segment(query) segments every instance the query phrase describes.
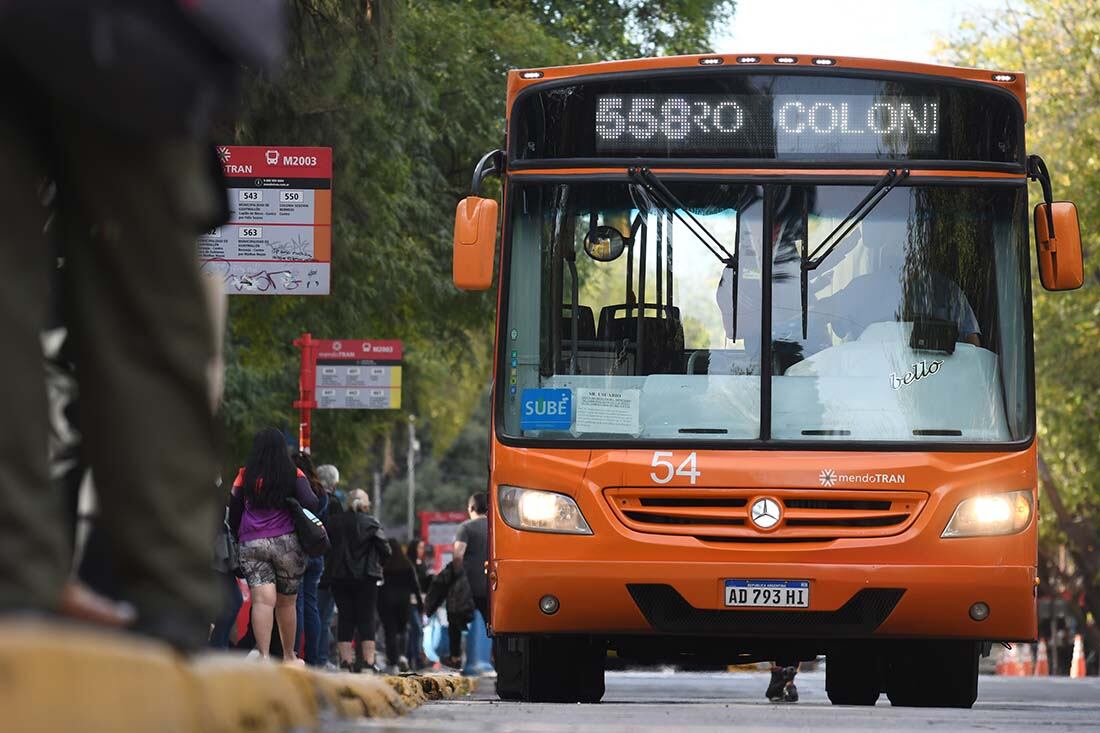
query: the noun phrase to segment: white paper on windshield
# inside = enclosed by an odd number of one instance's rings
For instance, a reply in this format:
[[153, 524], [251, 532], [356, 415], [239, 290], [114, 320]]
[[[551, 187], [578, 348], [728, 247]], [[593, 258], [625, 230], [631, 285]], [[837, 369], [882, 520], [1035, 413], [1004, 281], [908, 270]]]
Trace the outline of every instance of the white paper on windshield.
[[639, 424], [640, 390], [632, 389], [620, 390], [580, 388], [576, 390], [576, 413], [575, 430], [580, 433], [595, 433], [636, 434], [640, 433]]

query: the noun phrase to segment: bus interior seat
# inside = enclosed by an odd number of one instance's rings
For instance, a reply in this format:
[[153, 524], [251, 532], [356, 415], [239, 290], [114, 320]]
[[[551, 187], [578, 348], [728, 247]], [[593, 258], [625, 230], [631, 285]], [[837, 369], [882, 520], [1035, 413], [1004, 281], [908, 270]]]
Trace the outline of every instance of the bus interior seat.
[[[593, 309], [589, 306], [580, 305], [577, 309], [578, 321], [578, 342], [591, 342], [596, 340], [596, 329]], [[572, 304], [563, 304], [561, 320], [561, 340], [564, 349], [572, 341]]]
[[[684, 373], [684, 331], [678, 307], [660, 306], [656, 304], [644, 304], [644, 361], [646, 374], [663, 373]], [[637, 306], [628, 304], [604, 306], [601, 311], [597, 333], [598, 339], [611, 342], [635, 341], [637, 337]], [[657, 314], [662, 310], [668, 315], [664, 317]]]

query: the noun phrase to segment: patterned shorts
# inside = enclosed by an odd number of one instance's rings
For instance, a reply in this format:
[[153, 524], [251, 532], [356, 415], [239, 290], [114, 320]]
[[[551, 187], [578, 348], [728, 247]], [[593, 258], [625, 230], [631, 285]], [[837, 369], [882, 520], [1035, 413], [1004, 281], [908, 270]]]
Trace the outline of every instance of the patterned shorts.
[[296, 533], [291, 532], [280, 536], [250, 540], [240, 544], [240, 561], [249, 586], [253, 587], [259, 585], [274, 583], [278, 594], [285, 595], [297, 595], [300, 582], [307, 565], [307, 558], [301, 547]]

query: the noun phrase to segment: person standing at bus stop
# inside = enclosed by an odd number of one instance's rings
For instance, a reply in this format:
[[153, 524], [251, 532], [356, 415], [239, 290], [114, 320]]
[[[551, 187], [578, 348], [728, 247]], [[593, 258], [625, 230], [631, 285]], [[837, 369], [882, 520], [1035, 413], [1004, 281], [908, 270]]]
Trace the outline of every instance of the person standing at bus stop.
[[[453, 562], [462, 567], [467, 579], [476, 609], [481, 613], [482, 623], [487, 624], [489, 619], [488, 604], [488, 588], [485, 565], [488, 559], [487, 494], [479, 491], [469, 498], [467, 509], [470, 518], [461, 524], [457, 531], [453, 549]], [[455, 628], [452, 624], [449, 628], [451, 643], [451, 658], [456, 661], [460, 656], [462, 628]]]
[[275, 70], [282, 52], [282, 2], [257, 0], [242, 14], [228, 4], [130, 0], [3, 0], [0, 4], [0, 59], [5, 73], [0, 98], [0, 217], [4, 221], [0, 266], [6, 277], [0, 292], [0, 347], [5, 369], [0, 395], [7, 416], [0, 426], [0, 610], [80, 611], [61, 607], [70, 583], [71, 550], [59, 494], [50, 490], [47, 463], [48, 419], [39, 336], [45, 322], [50, 260], [38, 187], [46, 178], [57, 181], [56, 223], [68, 246], [63, 287], [81, 394], [80, 426], [99, 497], [101, 526], [114, 550], [119, 593], [136, 608], [135, 629], [190, 649], [202, 646], [220, 597], [209, 566], [210, 538], [217, 521], [216, 444], [209, 384], [216, 353], [216, 338], [197, 260], [195, 236], [229, 218], [210, 135], [214, 125], [231, 111], [243, 62]]

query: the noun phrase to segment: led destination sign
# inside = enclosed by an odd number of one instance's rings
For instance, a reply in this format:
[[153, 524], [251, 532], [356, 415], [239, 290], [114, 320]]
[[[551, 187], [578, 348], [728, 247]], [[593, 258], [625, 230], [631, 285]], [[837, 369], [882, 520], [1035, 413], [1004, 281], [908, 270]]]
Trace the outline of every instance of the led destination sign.
[[608, 94], [595, 97], [595, 152], [602, 155], [627, 154], [703, 154], [770, 157], [829, 155], [924, 157], [937, 151], [941, 121], [940, 102], [933, 96], [806, 94], [744, 95], [712, 94]]

